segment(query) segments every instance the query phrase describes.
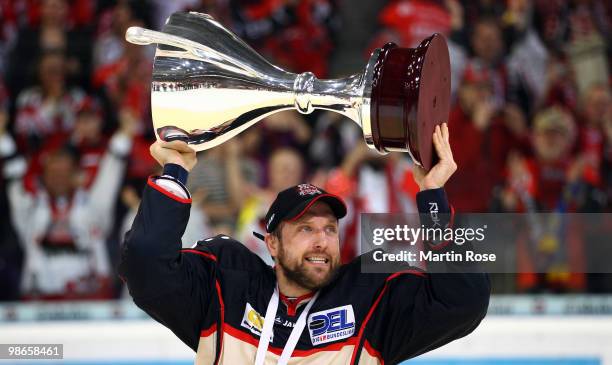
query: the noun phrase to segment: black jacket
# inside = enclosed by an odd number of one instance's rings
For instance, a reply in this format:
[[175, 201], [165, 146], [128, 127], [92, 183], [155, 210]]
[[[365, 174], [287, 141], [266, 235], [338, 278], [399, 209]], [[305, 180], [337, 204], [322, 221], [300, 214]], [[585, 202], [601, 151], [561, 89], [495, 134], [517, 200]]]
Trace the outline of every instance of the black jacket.
[[[189, 219], [190, 201], [173, 195], [150, 180], [131, 231], [127, 234], [119, 270], [136, 304], [159, 322], [174, 332], [180, 339], [197, 353], [196, 364], [253, 364], [255, 357], [264, 315], [276, 283], [274, 271], [246, 247], [227, 236], [217, 236], [200, 241], [191, 249], [181, 249], [181, 237]], [[430, 274], [411, 268], [394, 274], [361, 274], [360, 257], [341, 267], [335, 280], [321, 291], [309, 314], [309, 321], [293, 353], [293, 358], [301, 358], [300, 364], [394, 364], [436, 348], [468, 334], [475, 329], [486, 314], [490, 293], [489, 279], [486, 274], [464, 273], [456, 268], [450, 268], [451, 274]], [[279, 307], [266, 360], [277, 360], [307, 297], [290, 300], [281, 296], [282, 303]], [[451, 212], [443, 188], [419, 193], [416, 200], [422, 213], [434, 201], [442, 212]], [[312, 319], [325, 318], [334, 323], [322, 331]]]

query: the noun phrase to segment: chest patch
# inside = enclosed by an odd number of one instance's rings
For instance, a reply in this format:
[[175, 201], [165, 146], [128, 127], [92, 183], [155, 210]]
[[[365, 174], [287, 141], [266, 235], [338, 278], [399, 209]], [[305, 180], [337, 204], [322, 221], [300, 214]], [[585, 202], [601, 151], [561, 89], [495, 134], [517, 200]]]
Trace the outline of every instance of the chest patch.
[[[246, 303], [245, 309], [241, 323], [241, 326], [250, 330], [252, 333], [261, 337], [262, 332], [264, 324], [264, 318], [248, 303]], [[272, 342], [273, 338], [273, 333], [270, 341]]]
[[308, 328], [312, 344], [317, 345], [351, 337], [355, 331], [355, 318], [352, 305], [346, 305], [310, 314], [308, 320]]

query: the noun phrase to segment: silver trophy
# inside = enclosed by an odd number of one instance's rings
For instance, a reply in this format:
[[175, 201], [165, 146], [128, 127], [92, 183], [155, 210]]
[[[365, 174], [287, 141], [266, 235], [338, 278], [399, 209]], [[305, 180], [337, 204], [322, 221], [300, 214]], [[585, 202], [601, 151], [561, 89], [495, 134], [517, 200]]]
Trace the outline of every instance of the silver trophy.
[[362, 128], [366, 144], [382, 153], [393, 151], [408, 152], [414, 161], [427, 169], [436, 161], [432, 153], [432, 135], [434, 127], [447, 119], [450, 99], [450, 66], [447, 46], [443, 37], [435, 33], [415, 48], [402, 48], [390, 43], [372, 53], [363, 73], [339, 79], [319, 80], [311, 72], [291, 73], [271, 64], [238, 37], [207, 14], [178, 12], [169, 18], [161, 32], [135, 27], [128, 28], [126, 38], [129, 42], [140, 45], [157, 44], [153, 69], [151, 93], [152, 114], [155, 133], [158, 139], [167, 141], [181, 139], [197, 151], [212, 148], [235, 136], [270, 114], [284, 110], [295, 109], [304, 114], [320, 109], [338, 112], [355, 121]]

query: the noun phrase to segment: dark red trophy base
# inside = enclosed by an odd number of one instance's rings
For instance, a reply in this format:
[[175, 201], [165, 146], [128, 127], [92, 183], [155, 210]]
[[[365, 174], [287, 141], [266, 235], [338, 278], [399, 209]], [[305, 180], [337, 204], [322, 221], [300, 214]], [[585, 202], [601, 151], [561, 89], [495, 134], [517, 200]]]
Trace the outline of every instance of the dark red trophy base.
[[437, 153], [432, 153], [432, 137], [435, 126], [448, 120], [450, 104], [450, 63], [448, 50], [445, 38], [438, 34], [434, 34], [420, 43], [417, 48], [400, 48], [390, 42], [382, 48], [374, 69], [371, 99], [371, 120], [372, 136], [375, 147], [382, 152], [409, 152], [415, 161], [428, 170], [438, 161]]

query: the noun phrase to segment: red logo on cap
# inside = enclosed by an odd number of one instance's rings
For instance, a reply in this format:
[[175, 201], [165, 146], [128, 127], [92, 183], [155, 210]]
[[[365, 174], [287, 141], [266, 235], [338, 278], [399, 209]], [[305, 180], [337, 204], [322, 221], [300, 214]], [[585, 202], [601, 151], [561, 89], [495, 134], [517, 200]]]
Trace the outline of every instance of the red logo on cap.
[[312, 195], [319, 194], [323, 193], [315, 186], [310, 184], [301, 184], [297, 186], [298, 190], [298, 193], [303, 196], [306, 195]]

